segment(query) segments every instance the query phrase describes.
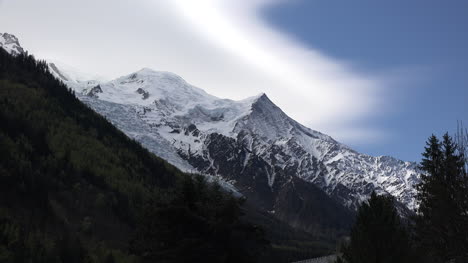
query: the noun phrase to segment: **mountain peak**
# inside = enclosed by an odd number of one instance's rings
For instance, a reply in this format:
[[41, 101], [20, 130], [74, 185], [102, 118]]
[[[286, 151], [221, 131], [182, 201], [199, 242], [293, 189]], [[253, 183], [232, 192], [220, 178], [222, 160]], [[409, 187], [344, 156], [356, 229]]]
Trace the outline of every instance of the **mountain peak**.
[[10, 54], [15, 56], [21, 54], [25, 52], [24, 50], [19, 43], [18, 39], [15, 35], [7, 33], [0, 33], [0, 47], [4, 49]]
[[262, 92], [255, 96], [256, 97], [258, 98], [256, 99], [266, 99], [264, 98], [268, 99], [267, 95], [265, 94], [267, 93]]
[[6, 39], [10, 41], [19, 45], [18, 39], [15, 35], [7, 33], [0, 33], [0, 35], [1, 35]]
[[256, 96], [256, 101], [255, 99], [254, 104], [262, 104], [269, 105], [271, 106], [279, 109], [279, 107], [277, 107], [275, 103], [271, 100], [270, 99], [267, 95], [267, 94], [263, 92]]
[[255, 96], [252, 102], [252, 110], [259, 110], [266, 111], [266, 113], [271, 113], [276, 112], [277, 114], [286, 116], [286, 114], [277, 106], [273, 103], [265, 93], [260, 93], [259, 95]]

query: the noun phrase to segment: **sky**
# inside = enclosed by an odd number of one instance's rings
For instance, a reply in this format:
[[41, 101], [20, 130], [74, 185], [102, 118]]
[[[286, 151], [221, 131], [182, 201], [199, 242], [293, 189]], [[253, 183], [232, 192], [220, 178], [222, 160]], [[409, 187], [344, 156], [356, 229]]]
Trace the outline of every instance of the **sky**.
[[458, 119], [468, 123], [468, 2], [463, 0], [443, 1], [439, 0], [387, 1], [363, 0], [349, 1], [327, 0], [136, 0], [83, 0], [79, 1], [51, 0], [0, 0], [0, 32], [12, 33], [19, 37], [21, 45], [38, 58], [59, 61], [85, 72], [111, 79], [137, 71], [144, 67], [176, 73], [192, 84], [218, 97], [234, 99], [243, 99], [263, 92], [289, 115], [310, 128], [323, 132], [361, 152], [373, 155], [390, 155], [407, 161], [419, 161], [425, 140], [432, 134], [440, 135], [446, 131], [454, 133]]

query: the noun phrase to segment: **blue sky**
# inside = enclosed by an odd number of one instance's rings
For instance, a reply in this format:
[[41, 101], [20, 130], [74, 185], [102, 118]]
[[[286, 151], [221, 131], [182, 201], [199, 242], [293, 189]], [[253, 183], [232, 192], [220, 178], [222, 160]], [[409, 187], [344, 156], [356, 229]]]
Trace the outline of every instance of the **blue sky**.
[[349, 61], [359, 68], [372, 74], [394, 72], [395, 75], [401, 75], [404, 79], [395, 83], [393, 89], [397, 90], [390, 112], [365, 120], [388, 132], [386, 138], [376, 144], [360, 143], [349, 143], [360, 151], [374, 155], [382, 154], [395, 156], [406, 160], [419, 161], [425, 140], [433, 133], [440, 135], [446, 131], [453, 133], [456, 128], [456, 120], [463, 120], [468, 127], [468, 1], [406, 0], [379, 1], [371, 0], [343, 1], [334, 0], [320, 1], [307, 1], [306, 0], [274, 6], [264, 10], [263, 15], [270, 24], [302, 42], [319, 50], [330, 56]]
[[454, 132], [457, 120], [463, 120], [468, 127], [468, 73], [468, 1], [458, 0], [395, 0], [387, 1], [355, 0], [351, 1], [323, 0], [103, 0], [64, 1], [60, 0], [0, 0], [0, 32], [9, 32], [18, 36], [23, 47], [39, 58], [61, 63], [85, 72], [111, 79], [137, 71], [144, 67], [176, 73], [192, 84], [218, 97], [239, 100], [264, 92], [276, 104], [294, 119], [311, 128], [325, 133], [361, 152], [373, 155], [390, 155], [404, 160], [418, 161], [426, 139], [433, 133], [440, 135], [445, 131]]

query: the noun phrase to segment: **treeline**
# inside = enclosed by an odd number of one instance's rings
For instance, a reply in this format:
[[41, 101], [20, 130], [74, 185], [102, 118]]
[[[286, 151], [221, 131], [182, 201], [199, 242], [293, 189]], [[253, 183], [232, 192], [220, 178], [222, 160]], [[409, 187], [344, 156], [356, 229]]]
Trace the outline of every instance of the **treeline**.
[[80, 102], [70, 90], [49, 73], [45, 62], [39, 62], [29, 55], [10, 56], [0, 47], [0, 262], [221, 262], [256, 262], [264, 250], [270, 247], [261, 228], [244, 220], [242, 201], [224, 193], [217, 186], [184, 174], [177, 169], [150, 153], [139, 144], [126, 136], [102, 117]]
[[463, 134], [458, 133], [455, 142], [448, 134], [444, 135], [441, 141], [435, 136], [431, 136], [427, 142], [420, 167], [422, 173], [421, 182], [417, 187], [418, 193], [416, 197], [419, 207], [413, 217], [401, 219], [395, 207], [395, 200], [387, 196], [379, 196], [374, 193], [368, 202], [364, 203], [359, 209], [357, 218], [349, 239], [343, 246], [338, 262], [359, 263], [394, 262], [461, 263], [468, 262], [468, 184], [466, 151], [468, 134], [465, 130]]

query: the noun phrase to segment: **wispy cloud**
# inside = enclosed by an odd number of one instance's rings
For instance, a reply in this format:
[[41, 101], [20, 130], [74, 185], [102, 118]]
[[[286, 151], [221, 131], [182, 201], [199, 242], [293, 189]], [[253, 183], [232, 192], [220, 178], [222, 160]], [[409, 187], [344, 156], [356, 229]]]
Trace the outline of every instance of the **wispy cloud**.
[[0, 23], [3, 30], [18, 34], [27, 48], [41, 57], [59, 60], [86, 71], [90, 71], [110, 77], [116, 77], [145, 67], [174, 72], [182, 76], [189, 82], [217, 96], [238, 99], [264, 92], [289, 115], [312, 128], [350, 142], [382, 134], [367, 126], [356, 127], [356, 123], [365, 123], [366, 119], [373, 117], [385, 108], [383, 99], [387, 80], [376, 75], [357, 71], [353, 65], [328, 56], [313, 48], [302, 44], [269, 25], [260, 14], [263, 9], [276, 4], [289, 4], [285, 0], [161, 0], [157, 1], [91, 0], [73, 1], [51, 0], [34, 1], [30, 0], [6, 0], [0, 9]]

